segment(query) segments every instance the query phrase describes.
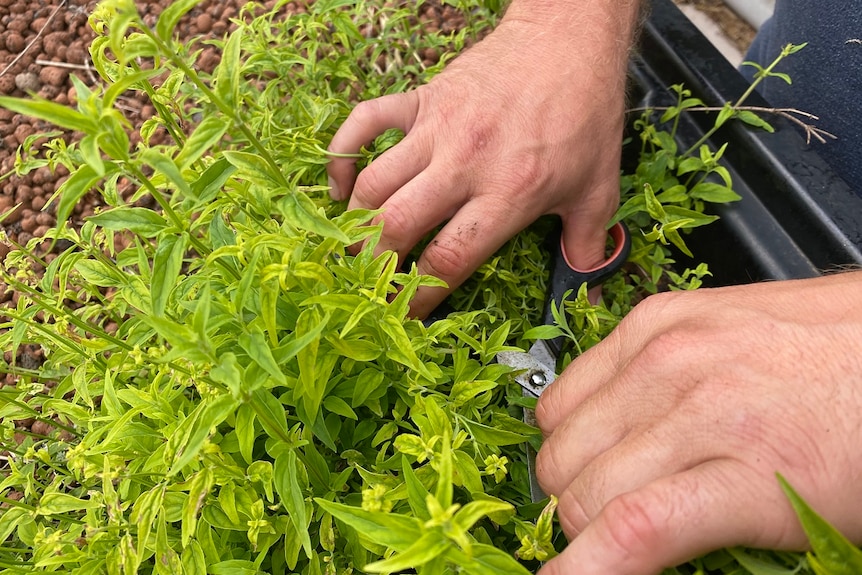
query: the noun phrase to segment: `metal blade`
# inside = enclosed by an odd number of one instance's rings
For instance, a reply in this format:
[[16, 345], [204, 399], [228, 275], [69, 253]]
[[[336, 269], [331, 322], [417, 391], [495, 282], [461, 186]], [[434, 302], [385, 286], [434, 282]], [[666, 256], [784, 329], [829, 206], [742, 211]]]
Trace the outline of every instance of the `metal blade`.
[[556, 363], [553, 355], [545, 342], [540, 340], [534, 343], [528, 352], [498, 352], [497, 357], [498, 362], [524, 372], [514, 378], [524, 390], [535, 397], [539, 397], [546, 387], [556, 379], [554, 368]]
[[[497, 354], [497, 362], [524, 371], [515, 378], [523, 390], [525, 396], [539, 397], [547, 386], [551, 384], [557, 378], [554, 369], [556, 363], [553, 354], [545, 342], [540, 340], [533, 344], [528, 353], [522, 352], [501, 352]], [[539, 485], [536, 474], [536, 454], [533, 448], [527, 443], [527, 460], [529, 476], [531, 501], [536, 502], [541, 501], [547, 497]], [[531, 426], [537, 426], [534, 410], [524, 408], [523, 421]]]

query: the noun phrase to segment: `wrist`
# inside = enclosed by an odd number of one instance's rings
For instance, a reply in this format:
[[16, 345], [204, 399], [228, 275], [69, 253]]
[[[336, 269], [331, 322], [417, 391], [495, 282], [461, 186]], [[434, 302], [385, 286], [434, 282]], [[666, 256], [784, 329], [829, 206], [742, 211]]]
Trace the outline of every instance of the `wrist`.
[[530, 28], [538, 41], [544, 38], [553, 43], [557, 49], [574, 57], [588, 57], [592, 55], [613, 74], [624, 73], [629, 53], [640, 19], [640, 0], [512, 0], [501, 22], [501, 26]]

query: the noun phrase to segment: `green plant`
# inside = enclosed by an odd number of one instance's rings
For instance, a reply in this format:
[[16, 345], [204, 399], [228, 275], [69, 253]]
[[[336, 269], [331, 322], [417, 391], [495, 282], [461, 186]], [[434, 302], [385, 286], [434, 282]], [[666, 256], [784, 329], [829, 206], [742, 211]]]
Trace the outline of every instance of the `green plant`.
[[[78, 81], [76, 110], [41, 101], [0, 98], [0, 105], [82, 133], [79, 143], [50, 140], [41, 151], [23, 145], [17, 170], [63, 166], [71, 173], [53, 199], [59, 225], [6, 256], [0, 279], [20, 295], [16, 306], [4, 310], [0, 346], [11, 351], [32, 342], [45, 349], [45, 363], [37, 369], [5, 363], [18, 385], [0, 390], [4, 466], [0, 490], [0, 568], [5, 573], [61, 570], [72, 573], [207, 573], [213, 574], [391, 572], [413, 567], [418, 573], [525, 573], [565, 544], [552, 519], [556, 501], [530, 503], [524, 444], [539, 442], [538, 431], [522, 422], [520, 390], [494, 356], [541, 334], [533, 330], [544, 293], [543, 221], [511, 241], [451, 300], [459, 311], [427, 326], [406, 317], [407, 303], [417, 288], [438, 281], [398, 267], [394, 253], [372, 254], [381, 229], [367, 224], [375, 214], [328, 201], [325, 185], [326, 145], [353, 102], [425, 82], [441, 65], [425, 68], [413, 54], [427, 47], [445, 50], [441, 64], [493, 24], [494, 2], [458, 2], [471, 15], [469, 28], [451, 35], [423, 34], [413, 11], [377, 3], [318, 0], [302, 15], [247, 6], [235, 31], [220, 44], [223, 60], [211, 76], [196, 71], [194, 52], [174, 40], [173, 28], [195, 0], [182, 0], [165, 9], [154, 28], [145, 27], [130, 0], [106, 0], [90, 19], [99, 35], [90, 52], [106, 87], [91, 90]], [[637, 173], [626, 178], [621, 214], [636, 231], [631, 271], [607, 283], [604, 304], [591, 306], [583, 290], [559, 312], [559, 324], [577, 353], [602, 339], [638, 299], [666, 284], [673, 289], [693, 289], [708, 272], [704, 265], [674, 273], [670, 243], [685, 252], [684, 231], [715, 219], [702, 214], [704, 202], [733, 200], [729, 179], [712, 186], [703, 177], [724, 174], [718, 153], [698, 146], [698, 156], [678, 158], [672, 135], [645, 116], [641, 123], [643, 149]], [[130, 147], [127, 123], [114, 104], [127, 89], [147, 92], [159, 114], [141, 129], [141, 145]], [[107, 206], [78, 229], [67, 223], [75, 203], [94, 190]], [[697, 565], [743, 566], [752, 555], [737, 550], [704, 558]], [[398, 137], [390, 133], [362, 154], [367, 162]], [[16, 420], [40, 420], [47, 431], [22, 434]], [[756, 560], [800, 565], [798, 556], [772, 554]], [[150, 144], [157, 128], [169, 133], [169, 144]], [[355, 256], [346, 249], [363, 239], [369, 243]]]

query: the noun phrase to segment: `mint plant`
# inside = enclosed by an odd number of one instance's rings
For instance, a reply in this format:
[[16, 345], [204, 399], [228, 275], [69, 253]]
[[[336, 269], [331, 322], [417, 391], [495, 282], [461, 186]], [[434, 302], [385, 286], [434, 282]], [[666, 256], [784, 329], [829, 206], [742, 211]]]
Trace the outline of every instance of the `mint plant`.
[[[34, 344], [44, 349], [45, 361], [38, 368], [5, 361], [0, 368], [18, 378], [15, 386], [0, 389], [0, 440], [3, 452], [0, 486], [0, 569], [5, 573], [60, 571], [77, 574], [188, 573], [234, 574], [293, 573], [527, 573], [562, 549], [565, 540], [552, 518], [557, 501], [530, 503], [525, 444], [539, 445], [539, 432], [522, 421], [523, 399], [507, 368], [493, 361], [497, 353], [549, 334], [536, 325], [545, 291], [544, 220], [510, 241], [450, 300], [457, 311], [429, 325], [407, 317], [407, 304], [418, 287], [440, 283], [411, 269], [399, 270], [395, 253], [372, 254], [381, 229], [367, 224], [376, 213], [329, 201], [325, 184], [326, 145], [354, 102], [424, 83], [450, 58], [493, 26], [500, 3], [458, 0], [469, 26], [455, 34], [424, 33], [413, 9], [380, 3], [319, 0], [302, 13], [289, 13], [283, 1], [267, 12], [250, 3], [220, 45], [222, 60], [211, 75], [198, 71], [195, 52], [175, 39], [174, 28], [196, 0], [178, 0], [164, 10], [153, 27], [145, 25], [131, 0], [104, 0], [90, 18], [98, 36], [90, 50], [104, 86], [91, 89], [78, 81], [76, 108], [41, 101], [0, 98], [0, 106], [81, 133], [76, 144], [53, 138], [36, 150], [31, 138], [20, 149], [17, 171], [64, 167], [70, 174], [51, 199], [58, 226], [6, 255], [0, 280], [19, 295], [1, 314], [0, 345], [7, 351]], [[641, 121], [641, 164], [624, 179], [624, 201], [618, 215], [637, 233], [629, 271], [606, 284], [603, 304], [592, 306], [583, 289], [559, 311], [557, 331], [569, 337], [574, 355], [601, 340], [638, 299], [660, 288], [693, 289], [708, 272], [705, 265], [673, 272], [671, 245], [686, 253], [685, 231], [716, 219], [702, 213], [705, 202], [734, 200], [719, 151], [705, 146], [681, 157], [664, 125], [647, 115]], [[799, 556], [731, 550], [703, 558], [694, 565], [731, 569], [804, 565]], [[117, 98], [130, 89], [148, 94], [157, 112], [133, 147]], [[105, 207], [77, 228], [67, 222], [77, 201], [95, 191]], [[399, 137], [388, 133], [361, 155], [369, 162]], [[427, 68], [416, 55], [427, 48], [441, 52], [440, 63]], [[680, 86], [680, 105], [661, 120], [669, 123], [691, 103]], [[156, 129], [169, 134], [166, 143], [153, 143]], [[355, 256], [347, 248], [363, 240], [368, 244]], [[24, 420], [39, 421], [24, 432]]]

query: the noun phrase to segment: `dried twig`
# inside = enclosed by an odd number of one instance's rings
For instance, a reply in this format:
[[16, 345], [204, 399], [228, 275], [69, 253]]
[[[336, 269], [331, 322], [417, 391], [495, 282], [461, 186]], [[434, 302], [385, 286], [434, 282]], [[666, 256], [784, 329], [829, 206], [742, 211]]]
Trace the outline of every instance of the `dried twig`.
[[47, 19], [45, 23], [38, 32], [31, 42], [0, 72], [0, 77], [4, 76], [8, 70], [12, 68], [24, 55], [41, 36], [44, 31], [52, 21], [54, 17], [65, 4], [67, 0], [62, 0], [61, 2], [54, 10]]
[[[737, 110], [776, 115], [784, 118], [801, 127], [806, 135], [806, 143], [810, 144], [812, 137], [821, 143], [826, 143], [826, 138], [836, 140], [837, 136], [827, 131], [805, 122], [800, 118], [805, 118], [809, 120], [819, 120], [819, 116], [793, 108], [775, 108], [755, 106], [742, 106], [734, 108]], [[724, 109], [723, 107], [697, 106], [684, 109], [688, 112], [718, 112]], [[651, 111], [666, 111], [672, 107], [642, 107], [625, 110], [629, 113]]]
[[76, 64], [65, 62], [58, 62], [38, 59], [34, 61], [37, 65], [46, 66], [50, 66], [62, 68], [90, 71], [91, 69], [88, 65], [80, 64]]

